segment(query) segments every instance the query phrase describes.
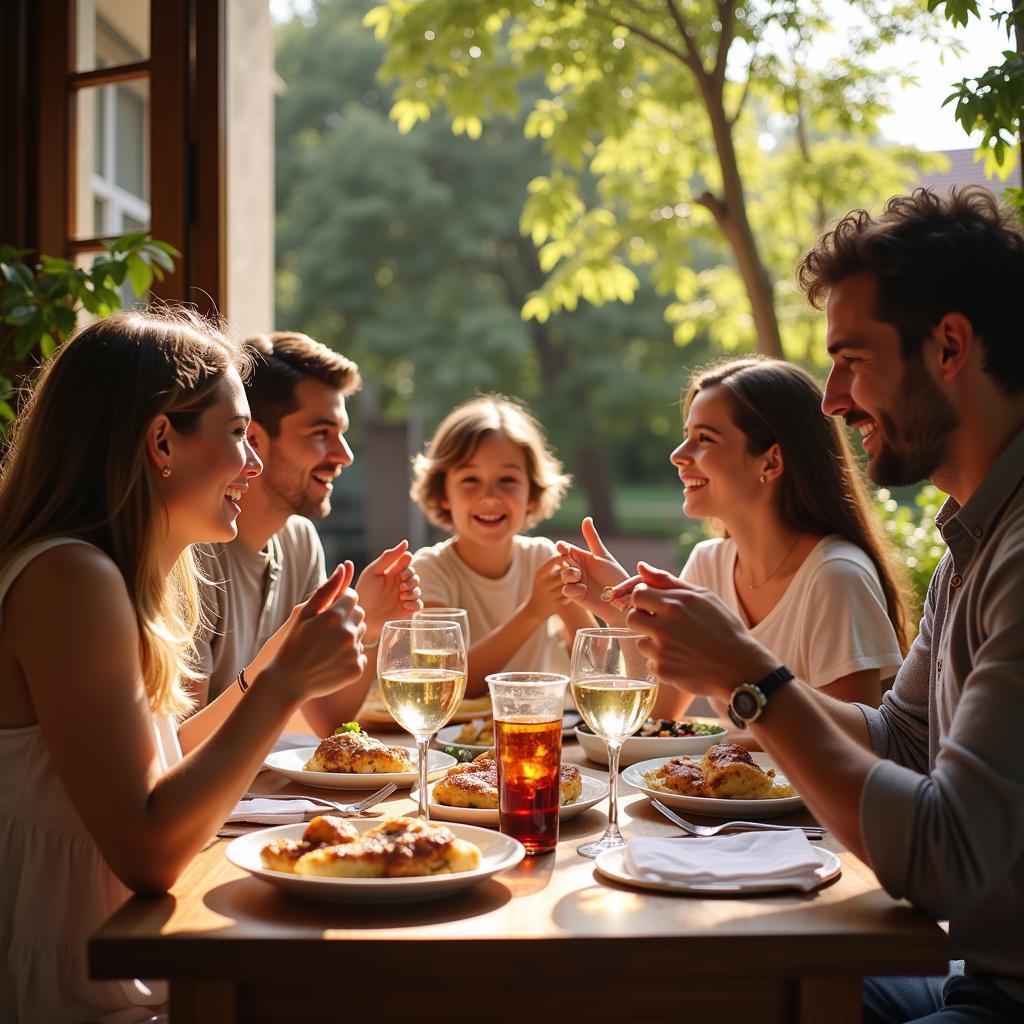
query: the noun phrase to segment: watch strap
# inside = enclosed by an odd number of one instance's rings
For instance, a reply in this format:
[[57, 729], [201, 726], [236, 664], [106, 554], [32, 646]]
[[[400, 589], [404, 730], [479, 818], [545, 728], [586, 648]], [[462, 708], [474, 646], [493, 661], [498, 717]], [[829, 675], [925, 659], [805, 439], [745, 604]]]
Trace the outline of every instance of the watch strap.
[[765, 698], [768, 698], [771, 694], [785, 683], [794, 679], [794, 674], [786, 665], [781, 665], [770, 673], [753, 684], [759, 689]]

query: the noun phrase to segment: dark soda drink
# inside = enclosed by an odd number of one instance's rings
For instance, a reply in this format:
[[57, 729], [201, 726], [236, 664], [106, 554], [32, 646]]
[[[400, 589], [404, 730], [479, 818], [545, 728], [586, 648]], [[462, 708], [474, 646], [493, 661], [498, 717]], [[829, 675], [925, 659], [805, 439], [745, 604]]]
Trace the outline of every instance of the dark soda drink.
[[558, 839], [562, 718], [551, 720], [528, 716], [517, 716], [504, 720], [494, 720], [499, 796], [499, 819], [501, 832], [521, 841], [529, 855], [546, 853], [555, 850]]

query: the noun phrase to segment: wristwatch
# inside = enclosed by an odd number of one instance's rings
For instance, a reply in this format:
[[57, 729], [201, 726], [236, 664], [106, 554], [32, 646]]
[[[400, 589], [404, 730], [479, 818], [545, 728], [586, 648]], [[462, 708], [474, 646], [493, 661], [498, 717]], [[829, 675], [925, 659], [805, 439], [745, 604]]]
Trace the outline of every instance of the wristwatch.
[[762, 715], [770, 695], [788, 681], [794, 679], [794, 674], [783, 664], [754, 684], [743, 684], [733, 689], [728, 707], [728, 714], [731, 720], [738, 728], [743, 729]]

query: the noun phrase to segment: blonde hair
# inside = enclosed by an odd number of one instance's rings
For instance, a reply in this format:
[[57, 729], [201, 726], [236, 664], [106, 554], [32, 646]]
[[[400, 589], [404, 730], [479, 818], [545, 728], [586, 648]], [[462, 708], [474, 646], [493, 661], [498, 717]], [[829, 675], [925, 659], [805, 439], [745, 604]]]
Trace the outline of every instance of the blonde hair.
[[146, 451], [146, 432], [156, 415], [165, 414], [179, 433], [193, 433], [203, 411], [215, 401], [218, 387], [230, 367], [246, 369], [242, 354], [217, 325], [182, 307], [130, 312], [98, 320], [73, 337], [43, 369], [16, 422], [0, 467], [0, 570], [30, 544], [53, 537], [74, 536], [93, 543], [111, 558], [122, 574], [138, 620], [141, 667], [149, 704], [154, 712], [184, 713], [191, 706], [183, 682], [195, 679], [193, 637], [200, 620], [197, 570], [191, 548], [186, 548], [166, 577], [159, 566], [157, 540], [166, 525], [166, 511]]
[[446, 474], [469, 459], [486, 437], [500, 432], [524, 450], [529, 478], [531, 508], [525, 521], [528, 528], [550, 517], [559, 507], [571, 482], [560, 461], [551, 450], [540, 424], [524, 405], [499, 394], [488, 394], [474, 399], [456, 408], [442, 422], [422, 453], [413, 459], [413, 480], [409, 494], [432, 523], [445, 529], [452, 528], [452, 515], [444, 507]]

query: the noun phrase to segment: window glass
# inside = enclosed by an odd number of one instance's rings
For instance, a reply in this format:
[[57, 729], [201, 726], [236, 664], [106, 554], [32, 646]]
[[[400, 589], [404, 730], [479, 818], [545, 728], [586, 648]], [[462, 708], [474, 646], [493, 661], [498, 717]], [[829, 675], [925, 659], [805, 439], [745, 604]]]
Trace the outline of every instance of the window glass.
[[150, 0], [76, 0], [76, 55], [75, 70], [80, 72], [134, 63], [148, 59], [150, 54]]
[[126, 231], [148, 227], [150, 221], [149, 154], [149, 83], [146, 78], [110, 85], [82, 88], [77, 91], [77, 145], [74, 238], [85, 238], [120, 235]]

